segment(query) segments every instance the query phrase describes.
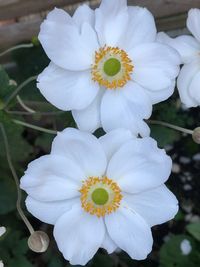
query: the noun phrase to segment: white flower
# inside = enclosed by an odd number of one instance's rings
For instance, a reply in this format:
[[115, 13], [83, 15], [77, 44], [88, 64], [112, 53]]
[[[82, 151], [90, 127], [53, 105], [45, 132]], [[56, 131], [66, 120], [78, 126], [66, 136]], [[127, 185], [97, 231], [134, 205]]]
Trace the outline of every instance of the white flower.
[[161, 43], [167, 44], [176, 49], [179, 53], [181, 57], [183, 65], [178, 78], [177, 85], [182, 103], [186, 105], [188, 108], [192, 107], [196, 107], [200, 105], [200, 92], [199, 88], [200, 80], [200, 9], [191, 9], [188, 14], [187, 25], [188, 30], [194, 35], [192, 36], [186, 35], [180, 36], [174, 39], [170, 37], [164, 33], [159, 33], [157, 39]]
[[6, 230], [6, 228], [2, 226], [1, 228], [0, 226], [0, 237], [5, 234]]
[[4, 265], [2, 261], [0, 259], [0, 267], [4, 267]]
[[173, 49], [156, 41], [156, 29], [153, 16], [146, 8], [134, 7], [127, 7], [127, 0], [102, 0], [100, 7], [94, 11], [85, 5], [80, 6], [72, 17], [62, 10], [56, 9], [49, 13], [46, 20], [42, 23], [39, 35], [39, 39], [47, 55], [51, 60], [51, 64], [38, 76], [38, 87], [46, 99], [58, 108], [67, 111], [71, 110], [78, 127], [82, 130], [93, 132], [101, 126], [107, 132], [113, 129], [120, 128], [130, 129], [135, 134], [140, 133], [142, 137], [149, 135], [149, 129], [143, 119], [148, 119], [152, 112], [152, 105], [166, 99], [173, 93], [176, 75], [178, 76], [180, 60], [178, 53]]
[[184, 239], [181, 243], [180, 247], [181, 249], [182, 254], [185, 255], [189, 255], [191, 253], [192, 249], [192, 247], [190, 241], [186, 239]]
[[27, 192], [26, 206], [31, 213], [43, 222], [55, 225], [54, 234], [59, 249], [71, 264], [86, 264], [94, 255], [100, 247], [106, 249], [110, 254], [118, 248], [125, 251], [134, 259], [140, 260], [146, 258], [147, 254], [151, 252], [153, 242], [150, 228], [154, 225], [163, 223], [173, 218], [178, 209], [177, 200], [164, 184], [170, 174], [172, 165], [170, 157], [166, 155], [165, 151], [158, 148], [156, 143], [152, 138], [148, 137], [141, 139], [132, 136], [130, 131], [123, 129], [115, 130], [98, 139], [91, 134], [72, 128], [67, 128], [54, 139], [52, 146], [51, 154], [42, 157], [30, 163], [27, 170], [21, 180], [21, 188]]

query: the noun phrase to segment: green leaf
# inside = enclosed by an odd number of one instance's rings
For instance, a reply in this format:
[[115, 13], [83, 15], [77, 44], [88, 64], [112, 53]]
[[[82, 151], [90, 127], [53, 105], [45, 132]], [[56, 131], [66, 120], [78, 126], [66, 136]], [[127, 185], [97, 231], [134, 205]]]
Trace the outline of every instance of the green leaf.
[[200, 224], [199, 222], [197, 223], [192, 223], [186, 226], [187, 231], [197, 240], [200, 241]]
[[8, 96], [9, 95], [13, 92], [16, 86], [17, 85], [14, 85], [10, 83], [10, 79], [8, 75], [1, 65], [0, 66], [0, 98], [1, 102], [4, 102]]

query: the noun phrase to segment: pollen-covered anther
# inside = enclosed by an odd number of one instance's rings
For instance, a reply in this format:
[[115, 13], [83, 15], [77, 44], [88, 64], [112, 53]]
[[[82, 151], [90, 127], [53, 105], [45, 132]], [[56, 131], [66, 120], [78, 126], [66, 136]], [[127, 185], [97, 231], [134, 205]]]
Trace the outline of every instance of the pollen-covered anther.
[[110, 179], [106, 177], [91, 177], [84, 181], [82, 186], [80, 190], [79, 190], [81, 194], [81, 201], [82, 207], [84, 210], [92, 215], [96, 215], [98, 217], [102, 217], [113, 212], [117, 210], [120, 204], [122, 197], [121, 190], [117, 184], [117, 183]]
[[118, 48], [119, 47], [114, 47], [104, 46], [104, 47], [95, 52], [95, 62], [92, 67], [92, 80], [97, 82], [102, 86], [106, 87], [108, 89], [114, 89], [122, 87], [130, 80], [131, 80], [131, 74], [133, 71], [134, 67], [130, 58], [129, 58], [127, 53], [123, 50]]

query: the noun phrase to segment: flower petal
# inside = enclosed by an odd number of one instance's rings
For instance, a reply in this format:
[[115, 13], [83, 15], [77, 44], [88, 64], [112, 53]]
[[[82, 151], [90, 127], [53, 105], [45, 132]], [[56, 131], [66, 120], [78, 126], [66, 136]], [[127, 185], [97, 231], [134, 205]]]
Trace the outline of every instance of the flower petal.
[[165, 185], [156, 188], [149, 191], [144, 192], [137, 194], [124, 194], [124, 200], [133, 211], [141, 215], [150, 226], [151, 227], [155, 225], [164, 223], [174, 218], [174, 217], [178, 211], [178, 202], [174, 194], [170, 191], [169, 191]]
[[51, 153], [60, 155], [71, 158], [77, 164], [84, 170], [85, 178], [92, 176], [100, 176], [104, 174], [106, 168], [107, 162], [105, 153], [102, 148], [99, 141], [96, 137], [89, 133], [80, 131], [72, 128], [68, 128], [63, 131], [59, 133], [52, 143], [52, 149]]
[[108, 46], [117, 46], [117, 45], [122, 37], [124, 32], [126, 31], [128, 20], [129, 19], [127, 9], [127, 1], [125, 0], [102, 0], [100, 7], [95, 10], [95, 15], [96, 21], [95, 28], [98, 35], [99, 41], [101, 46], [107, 45]]
[[105, 90], [106, 89], [100, 88], [99, 92], [95, 99], [93, 101], [87, 108], [80, 110], [72, 110], [72, 114], [75, 121], [79, 129], [84, 131], [91, 132], [93, 133], [95, 130], [101, 127], [100, 112], [100, 106], [103, 94], [104, 94]]
[[57, 22], [55, 23], [65, 24], [65, 25], [69, 24], [73, 25], [74, 23], [72, 18], [71, 17], [65, 10], [57, 8], [56, 9], [55, 7], [53, 11], [48, 13], [47, 18], [48, 21]]
[[114, 153], [125, 143], [133, 138], [135, 138], [134, 137], [129, 130], [121, 129], [116, 129], [100, 137], [99, 140], [107, 156], [108, 163]]
[[162, 42], [160, 43], [166, 44], [174, 48], [180, 55], [183, 63], [189, 63], [199, 56], [198, 54], [200, 50], [200, 44], [191, 36], [185, 36], [187, 35], [180, 36], [176, 38], [171, 38], [166, 34], [164, 32], [160, 32], [157, 36], [157, 41]]
[[117, 248], [117, 246], [114, 242], [110, 237], [107, 231], [106, 231], [104, 239], [102, 245], [101, 243], [101, 248], [104, 248], [108, 253], [109, 254], [113, 253]]
[[[48, 57], [57, 65], [65, 69], [72, 70], [85, 70], [89, 68], [93, 62], [95, 52], [99, 47], [96, 33], [95, 32], [89, 23], [85, 22], [82, 25], [80, 30], [76, 24], [68, 23], [63, 23], [64, 19], [62, 16], [62, 21], [54, 20], [48, 18], [50, 17], [54, 17], [53, 13], [58, 11], [53, 10], [47, 18], [41, 25], [40, 32], [38, 37]], [[66, 21], [70, 19], [67, 16]]]
[[140, 7], [128, 7], [129, 20], [125, 33], [124, 37], [121, 41], [120, 47], [121, 47], [127, 51], [131, 50], [133, 47], [139, 44], [152, 42], [155, 41], [156, 36], [156, 32], [157, 32], [154, 19], [152, 15], [146, 8]]
[[46, 202], [38, 201], [29, 196], [26, 199], [26, 206], [28, 210], [33, 216], [37, 218], [41, 221], [49, 224], [53, 224], [54, 225], [59, 217], [60, 217], [67, 211], [71, 209], [74, 204], [79, 203], [79, 198], [74, 198], [62, 201]]
[[189, 107], [194, 107], [198, 106], [198, 101], [189, 94], [191, 84], [195, 76], [200, 70], [199, 62], [197, 61], [196, 61], [189, 64], [183, 66], [181, 70], [177, 81], [177, 85], [180, 96], [182, 103], [186, 105], [189, 109]]
[[199, 27], [200, 23], [200, 10], [196, 8], [192, 8], [194, 9], [190, 9], [189, 13], [188, 11], [187, 27], [197, 40], [200, 41], [200, 31]]
[[90, 105], [96, 96], [99, 90], [99, 86], [91, 80], [91, 76], [90, 71], [77, 72], [69, 71], [63, 69], [59, 67], [52, 63], [50, 63], [48, 67], [38, 76], [38, 81], [37, 86], [40, 90], [40, 91], [47, 100], [59, 109], [68, 111], [74, 109], [82, 109]]
[[200, 104], [200, 93], [199, 89], [200, 81], [200, 69], [199, 71], [194, 77], [191, 82], [189, 89], [189, 94], [198, 104], [199, 106]]
[[75, 197], [81, 195], [78, 191], [81, 185], [81, 181], [85, 178], [84, 172], [80, 169], [79, 165], [70, 159], [63, 156], [55, 155], [47, 155], [39, 158], [33, 161], [29, 164], [24, 176], [21, 179], [20, 183], [20, 187], [24, 190], [33, 198], [40, 201], [54, 201], [67, 199]]
[[54, 236], [57, 243], [59, 249], [63, 254], [66, 260], [69, 260], [71, 265], [85, 265], [95, 254], [102, 243], [105, 235], [105, 228], [104, 224], [103, 219], [89, 214], [83, 211], [80, 205], [74, 205], [71, 210], [65, 213], [56, 223], [54, 229]]
[[132, 79], [139, 84], [144, 87], [151, 90], [161, 90], [166, 88], [170, 86], [172, 81], [176, 78], [179, 72], [179, 64], [181, 63], [179, 54], [172, 48], [169, 47], [169, 46], [157, 43], [151, 43], [147, 44], [143, 44], [134, 48], [129, 52], [129, 56], [130, 56], [133, 62], [134, 68], [132, 75]]
[[[132, 133], [136, 135], [141, 134], [141, 136], [145, 136], [149, 135], [149, 129], [146, 123], [144, 122], [139, 110], [129, 101], [127, 99], [120, 90], [107, 90], [103, 97], [101, 105], [101, 116], [102, 126], [105, 131], [108, 132], [115, 129], [119, 128], [123, 128], [128, 129], [132, 131]], [[137, 109], [137, 113], [135, 112]]]
[[171, 172], [172, 162], [170, 157], [166, 155], [165, 151], [157, 147], [156, 141], [151, 138], [147, 137], [142, 139], [137, 138], [126, 143], [114, 154], [109, 163], [106, 175], [112, 179], [116, 180], [122, 191], [130, 193], [137, 193], [159, 186], [165, 182], [168, 178]]
[[147, 224], [141, 216], [136, 213], [132, 212], [131, 209], [120, 207], [117, 211], [105, 217], [105, 221], [109, 234], [118, 247], [127, 252], [132, 259], [141, 260], [145, 259], [150, 252], [151, 252], [152, 248], [153, 241], [150, 227]]
[[84, 4], [80, 6], [76, 9], [76, 10], [73, 16], [73, 20], [79, 27], [81, 29], [82, 24], [85, 22], [89, 23], [93, 28], [95, 21], [95, 17], [94, 12], [88, 5]]

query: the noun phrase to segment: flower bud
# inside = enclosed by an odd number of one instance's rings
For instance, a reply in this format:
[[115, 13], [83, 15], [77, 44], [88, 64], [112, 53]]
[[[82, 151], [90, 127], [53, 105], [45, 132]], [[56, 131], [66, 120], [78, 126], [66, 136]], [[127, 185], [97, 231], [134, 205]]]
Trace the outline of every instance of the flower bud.
[[198, 128], [195, 128], [193, 132], [192, 137], [195, 143], [200, 144], [200, 127], [196, 127]]
[[50, 241], [48, 236], [45, 232], [41, 231], [36, 231], [29, 237], [28, 241], [28, 245], [31, 250], [37, 253], [41, 253], [45, 252], [48, 248], [49, 244], [49, 240]]

